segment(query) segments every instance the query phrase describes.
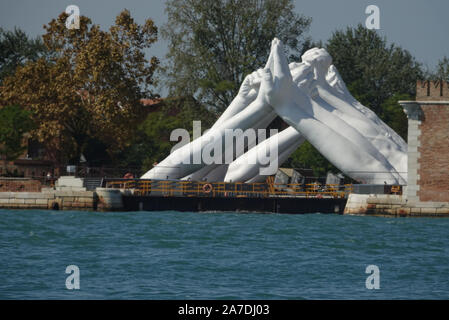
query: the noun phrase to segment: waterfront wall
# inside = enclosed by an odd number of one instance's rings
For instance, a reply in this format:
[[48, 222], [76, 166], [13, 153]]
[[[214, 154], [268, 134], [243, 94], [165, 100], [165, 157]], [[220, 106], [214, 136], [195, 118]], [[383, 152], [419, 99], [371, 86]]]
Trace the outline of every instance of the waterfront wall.
[[62, 191], [52, 190], [54, 191], [36, 192], [0, 192], [0, 208], [31, 209], [50, 209], [73, 210], [96, 210], [97, 202], [94, 192], [88, 191]]
[[42, 192], [0, 192], [0, 208], [19, 209], [39, 209], [64, 210], [115, 211], [124, 209], [120, 190], [102, 190], [96, 191], [72, 190], [68, 187], [61, 190], [47, 189], [43, 189]]
[[350, 194], [343, 214], [362, 215], [384, 216], [405, 217], [412, 217], [416, 216], [427, 217], [449, 217], [449, 203], [423, 202], [409, 202], [405, 196], [401, 195], [390, 195], [372, 194], [368, 195], [364, 194]]
[[121, 210], [125, 209], [123, 201], [122, 191], [118, 189], [96, 188], [95, 193], [97, 200], [97, 209], [103, 211], [110, 211]]

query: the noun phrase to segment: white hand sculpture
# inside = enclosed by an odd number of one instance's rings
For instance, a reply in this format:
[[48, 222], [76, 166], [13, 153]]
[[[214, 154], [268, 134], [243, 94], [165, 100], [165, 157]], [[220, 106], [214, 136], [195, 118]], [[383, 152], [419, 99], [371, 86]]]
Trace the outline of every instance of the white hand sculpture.
[[331, 162], [344, 173], [357, 180], [369, 180], [374, 183], [401, 183], [405, 182], [384, 156], [378, 151], [355, 129], [323, 107], [323, 103], [315, 96], [321, 103], [317, 103], [312, 97], [294, 83], [283, 50], [282, 43], [276, 39], [272, 43], [271, 53], [273, 60], [271, 69], [272, 75], [270, 84], [267, 84], [266, 97], [268, 103], [273, 106], [276, 112], [289, 124], [294, 127]]
[[[202, 168], [206, 165], [202, 156], [205, 148], [211, 148], [212, 141], [216, 146], [221, 144], [222, 154], [223, 156], [227, 154], [226, 150], [234, 146], [225, 146], [225, 130], [228, 129], [232, 130], [239, 129], [245, 130], [259, 126], [267, 122], [267, 117], [274, 114], [272, 108], [267, 104], [263, 94], [266, 90], [265, 87], [270, 78], [270, 73], [268, 69], [263, 69], [258, 71], [261, 81], [259, 92], [256, 99], [236, 115], [225, 120], [222, 124], [212, 128], [201, 137], [186, 145], [176, 150], [169, 156], [148, 172], [141, 177], [144, 179], [180, 179]], [[224, 163], [225, 160], [222, 156], [221, 163]], [[232, 107], [237, 109], [237, 106]]]
[[[208, 180], [209, 181], [263, 181], [266, 177], [259, 174], [259, 169], [265, 167], [258, 162], [249, 165], [248, 159], [253, 157], [272, 139], [278, 140], [279, 165], [288, 158], [305, 139], [300, 132], [325, 156], [345, 173], [355, 179], [375, 183], [405, 183], [405, 174], [407, 161], [406, 155], [407, 145], [395, 132], [384, 123], [370, 110], [362, 105], [351, 96], [334, 66], [331, 58], [324, 49], [312, 49], [303, 54], [303, 63], [292, 63], [288, 66], [279, 40], [275, 39], [265, 69], [257, 71], [246, 77], [236, 97], [210, 130], [203, 137], [176, 151], [141, 178]], [[292, 126], [241, 155], [236, 153], [237, 158], [232, 164], [183, 164], [186, 159], [198, 158], [207, 146], [210, 138], [215, 137], [223, 143], [224, 129], [265, 128], [276, 117], [276, 113]], [[249, 147], [256, 141], [248, 141]], [[230, 146], [224, 146], [222, 150], [228, 150]], [[272, 70], [273, 80], [270, 72], [266, 69]]]
[[[349, 92], [341, 79], [335, 66], [331, 65], [332, 59], [328, 53], [323, 49], [314, 48], [306, 52], [302, 57], [303, 63], [311, 65], [313, 68], [315, 76], [315, 84], [317, 95], [313, 99], [323, 107], [334, 114], [356, 130], [362, 135], [364, 139], [368, 140], [374, 148], [384, 156], [401, 176], [401, 177], [406, 180], [407, 162], [407, 146], [404, 140], [381, 120], [376, 114], [355, 100]], [[337, 90], [328, 83], [332, 81]], [[326, 102], [326, 107], [322, 102]]]

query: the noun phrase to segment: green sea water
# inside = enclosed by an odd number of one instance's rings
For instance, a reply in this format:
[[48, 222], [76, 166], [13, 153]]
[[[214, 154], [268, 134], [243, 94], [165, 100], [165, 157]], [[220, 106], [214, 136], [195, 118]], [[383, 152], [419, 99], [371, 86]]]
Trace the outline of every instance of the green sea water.
[[[449, 299], [449, 219], [363, 217], [314, 214], [301, 215], [163, 212], [123, 212], [27, 211], [0, 210], [0, 299]], [[66, 286], [66, 268], [69, 264], [79, 267], [80, 290], [68, 290]], [[366, 289], [367, 265], [378, 265], [380, 289]]]

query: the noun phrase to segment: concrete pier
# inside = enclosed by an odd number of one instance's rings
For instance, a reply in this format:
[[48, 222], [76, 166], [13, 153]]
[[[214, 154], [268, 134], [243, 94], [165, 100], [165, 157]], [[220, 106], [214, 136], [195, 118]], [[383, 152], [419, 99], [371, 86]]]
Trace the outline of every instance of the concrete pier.
[[83, 182], [81, 178], [69, 177], [61, 177], [56, 183], [54, 188], [42, 188], [40, 192], [0, 192], [0, 208], [21, 209], [39, 209], [62, 210], [84, 210], [115, 211], [124, 209], [120, 190], [98, 188], [94, 191], [88, 191], [83, 186]]
[[350, 194], [346, 206], [344, 210], [344, 214], [381, 216], [404, 217], [449, 217], [449, 205], [445, 203], [427, 202], [429, 203], [422, 202], [418, 203], [414, 202], [409, 202], [406, 196], [401, 195], [359, 194]]
[[56, 209], [65, 210], [96, 210], [97, 203], [95, 193], [90, 191], [68, 191], [48, 190], [44, 190], [41, 192], [0, 192], [0, 208], [29, 209]]

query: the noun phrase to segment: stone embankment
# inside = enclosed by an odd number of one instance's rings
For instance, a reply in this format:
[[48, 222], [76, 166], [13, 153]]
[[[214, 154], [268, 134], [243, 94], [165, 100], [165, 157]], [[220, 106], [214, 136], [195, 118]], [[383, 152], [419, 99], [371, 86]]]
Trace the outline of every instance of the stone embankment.
[[407, 201], [405, 196], [399, 195], [364, 194], [350, 194], [343, 214], [363, 215], [384, 216], [409, 217], [449, 217], [449, 203], [423, 202], [413, 202]]
[[42, 209], [65, 210], [93, 210], [108, 211], [123, 210], [123, 205], [122, 196], [120, 190], [114, 190], [98, 188], [94, 191], [87, 191], [83, 184], [83, 180], [79, 178], [69, 177], [61, 177], [56, 183], [54, 188], [41, 188], [41, 192], [26, 192], [14, 191], [0, 192], [0, 208], [21, 209]]

